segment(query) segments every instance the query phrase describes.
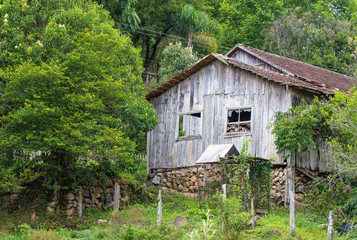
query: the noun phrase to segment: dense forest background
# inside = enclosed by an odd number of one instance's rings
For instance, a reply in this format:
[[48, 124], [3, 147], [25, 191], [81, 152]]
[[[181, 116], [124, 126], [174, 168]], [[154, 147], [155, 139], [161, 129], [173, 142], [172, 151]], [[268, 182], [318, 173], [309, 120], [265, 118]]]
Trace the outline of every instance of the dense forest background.
[[[350, 0], [336, 0], [330, 1], [322, 0], [302, 1], [280, 0], [273, 1], [259, 0], [201, 0], [197, 1], [187, 0], [152, 1], [144, 0], [114, 0], [110, 1], [98, 0], [98, 2], [111, 12], [112, 17], [116, 20], [116, 27], [131, 38], [134, 46], [142, 48], [143, 68], [144, 66], [143, 80], [153, 88], [192, 63], [193, 59], [198, 59], [211, 52], [224, 54], [235, 45], [239, 43], [263, 50], [292, 58], [354, 77], [356, 70], [356, 42], [357, 38], [356, 25], [357, 2]], [[173, 67], [164, 57], [171, 54], [169, 59], [182, 58], [185, 66]], [[164, 51], [165, 47], [180, 42], [182, 46], [171, 47], [170, 51]], [[186, 59], [189, 54], [193, 55], [190, 59]], [[183, 47], [189, 47], [184, 52]], [[171, 75], [166, 73], [172, 71]]]
[[52, 0], [2, 0], [0, 4], [0, 16], [2, 23], [0, 27], [0, 120], [0, 165], [0, 189], [22, 188], [25, 183], [45, 186], [49, 191], [62, 189], [69, 181], [79, 184], [97, 179], [105, 180], [121, 173], [130, 175], [134, 172], [145, 172], [146, 132], [154, 128], [157, 123], [155, 111], [145, 99], [146, 92], [161, 84], [205, 55], [214, 52], [226, 54], [237, 42], [306, 62], [351, 76], [356, 74], [357, 34], [355, 27], [356, 23], [357, 3], [351, 0], [314, 1], [202, 0], [156, 0], [98, 0], [94, 1]]
[[[179, 197], [171, 199], [164, 193], [165, 221], [162, 227], [155, 225], [158, 188], [143, 185], [149, 183], [146, 165], [146, 133], [154, 128], [158, 122], [155, 110], [145, 98], [146, 93], [211, 52], [224, 54], [239, 43], [295, 59], [355, 77], [357, 72], [357, 2], [352, 0], [271, 0], [26, 0], [0, 0], [0, 239], [210, 239], [236, 239], [239, 234], [245, 239], [288, 239], [288, 216], [284, 211], [266, 216], [257, 231], [248, 231], [250, 216], [243, 208], [241, 199], [233, 196], [222, 202], [219, 197], [203, 199], [204, 209], [196, 202]], [[357, 226], [357, 90], [353, 87], [349, 93], [338, 93], [327, 98], [315, 100], [310, 104], [303, 102], [284, 113], [278, 112], [271, 121], [278, 151], [297, 152], [311, 150], [323, 139], [335, 148], [329, 162], [333, 170], [316, 178], [310, 192], [306, 192], [306, 210], [297, 219], [297, 239], [326, 239], [324, 231], [318, 224], [326, 223], [329, 211], [335, 210], [340, 216], [336, 219], [340, 231], [345, 226]], [[113, 191], [113, 180], [131, 187], [131, 191], [123, 187], [123, 193], [132, 191], [132, 197], [125, 196], [121, 201], [139, 205], [106, 215], [88, 208], [89, 220], [69, 217], [74, 211], [75, 195], [70, 192], [89, 195], [84, 186], [91, 187], [93, 201], [109, 202], [106, 187], [110, 182]], [[176, 228], [168, 220], [178, 215], [189, 216], [191, 222], [183, 228]], [[264, 186], [269, 186], [270, 167], [265, 164], [264, 173]], [[110, 220], [110, 224], [102, 226], [96, 221], [98, 217]], [[343, 239], [356, 239], [356, 228]], [[240, 178], [248, 165], [243, 164], [236, 176]], [[237, 196], [243, 196], [241, 187], [236, 187]], [[46, 231], [55, 227], [58, 231]]]

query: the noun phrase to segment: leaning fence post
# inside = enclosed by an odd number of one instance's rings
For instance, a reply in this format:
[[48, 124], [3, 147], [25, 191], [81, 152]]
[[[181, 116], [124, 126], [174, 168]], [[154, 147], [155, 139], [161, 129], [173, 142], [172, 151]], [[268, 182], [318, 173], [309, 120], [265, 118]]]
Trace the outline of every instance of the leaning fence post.
[[255, 223], [254, 208], [254, 201], [252, 197], [251, 200], [251, 214], [252, 228], [253, 230], [255, 227]]
[[329, 214], [328, 232], [327, 240], [333, 240], [334, 223], [334, 211], [330, 211]]
[[120, 186], [117, 181], [116, 183], [115, 181], [114, 194], [114, 211], [119, 210], [120, 204]]
[[159, 190], [158, 201], [158, 205], [157, 220], [157, 224], [159, 228], [161, 226], [162, 218], [162, 202], [161, 189]]

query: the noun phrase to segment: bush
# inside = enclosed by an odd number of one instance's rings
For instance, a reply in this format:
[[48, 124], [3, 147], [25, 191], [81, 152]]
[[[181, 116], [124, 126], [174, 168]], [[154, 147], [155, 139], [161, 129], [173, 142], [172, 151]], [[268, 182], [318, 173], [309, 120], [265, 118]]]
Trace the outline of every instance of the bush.
[[220, 203], [218, 215], [217, 217], [221, 220], [220, 226], [222, 226], [222, 234], [224, 234], [231, 238], [236, 238], [240, 232], [248, 228], [249, 226], [250, 214], [246, 212], [243, 212], [242, 204], [241, 200], [237, 198], [232, 197], [225, 200], [224, 202], [223, 199]]

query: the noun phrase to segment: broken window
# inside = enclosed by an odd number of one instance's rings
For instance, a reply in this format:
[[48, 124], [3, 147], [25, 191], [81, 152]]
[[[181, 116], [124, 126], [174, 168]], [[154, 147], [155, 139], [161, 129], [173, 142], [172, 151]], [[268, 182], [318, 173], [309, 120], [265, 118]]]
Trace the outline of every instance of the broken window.
[[178, 137], [196, 136], [200, 136], [201, 134], [202, 125], [201, 116], [201, 112], [197, 112], [199, 113], [180, 114], [179, 117], [179, 128]]
[[229, 109], [228, 111], [227, 128], [226, 133], [231, 133], [246, 132], [251, 131], [251, 108], [245, 108], [243, 109]]

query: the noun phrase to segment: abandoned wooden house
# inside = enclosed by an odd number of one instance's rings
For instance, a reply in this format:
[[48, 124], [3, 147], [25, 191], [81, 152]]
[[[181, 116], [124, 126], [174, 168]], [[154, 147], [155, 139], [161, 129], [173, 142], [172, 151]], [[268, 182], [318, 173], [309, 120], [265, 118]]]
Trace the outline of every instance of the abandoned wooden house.
[[[214, 144], [234, 144], [239, 152], [244, 142], [250, 139], [249, 152], [259, 159], [271, 159], [274, 164], [284, 164], [283, 154], [277, 154], [273, 136], [271, 130], [267, 128], [275, 112], [280, 111], [285, 111], [295, 103], [303, 99], [310, 100], [315, 96], [330, 95], [337, 91], [347, 91], [356, 84], [356, 80], [347, 76], [294, 60], [238, 44], [224, 56], [216, 54], [210, 54], [149, 93], [147, 97], [157, 111], [160, 123], [147, 136], [147, 163], [149, 172], [156, 169], [178, 168], [196, 165], [197, 161], [208, 146]], [[318, 170], [323, 168], [323, 153], [313, 151], [300, 155], [296, 160], [296, 166], [312, 170]]]

